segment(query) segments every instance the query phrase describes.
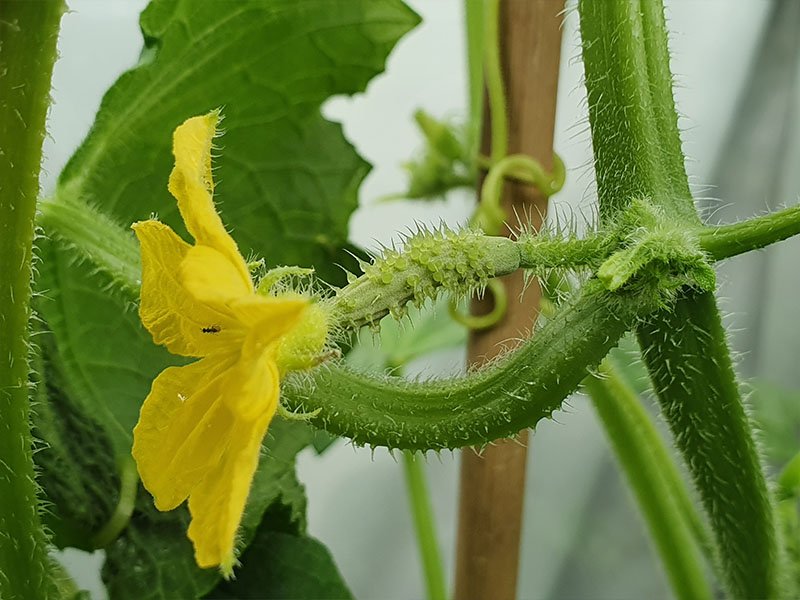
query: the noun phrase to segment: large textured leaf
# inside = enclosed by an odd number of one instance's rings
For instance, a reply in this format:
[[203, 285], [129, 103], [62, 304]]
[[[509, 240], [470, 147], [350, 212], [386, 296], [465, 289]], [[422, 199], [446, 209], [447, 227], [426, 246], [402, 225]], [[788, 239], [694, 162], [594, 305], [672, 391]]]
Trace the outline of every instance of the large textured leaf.
[[386, 56], [396, 41], [416, 23], [417, 17], [398, 0], [245, 0], [227, 3], [176, 0], [152, 2], [142, 15], [141, 24], [146, 43], [140, 66], [122, 76], [105, 96], [93, 130], [61, 174], [58, 194], [76, 194], [109, 210], [126, 223], [154, 213], [176, 226], [174, 201], [168, 196], [165, 183], [172, 163], [170, 148], [172, 130], [187, 117], [223, 106], [225, 135], [219, 143], [225, 160], [218, 161], [218, 194], [226, 219], [245, 252], [255, 250], [273, 262], [306, 263], [334, 258], [346, 239], [348, 216], [355, 207], [357, 187], [368, 168], [342, 137], [340, 126], [322, 120], [317, 109], [330, 95], [362, 91], [369, 79], [382, 70]]
[[[340, 126], [321, 119], [319, 105], [331, 95], [362, 91], [371, 77], [380, 72], [394, 43], [418, 21], [400, 0], [252, 0], [195, 3], [188, 0], [154, 0], [141, 16], [145, 45], [139, 65], [119, 79], [106, 95], [92, 131], [63, 172], [53, 202], [75, 199], [88, 203], [124, 227], [154, 213], [185, 234], [165, 185], [172, 164], [171, 135], [174, 127], [188, 117], [222, 106], [226, 117], [215, 174], [221, 213], [245, 255], [264, 256], [269, 264], [314, 265], [322, 278], [337, 284], [344, 278], [337, 264], [353, 264], [346, 252], [347, 221], [357, 201], [357, 188], [369, 168], [342, 136]], [[59, 494], [52, 511], [71, 526], [70, 535], [83, 526], [88, 537], [99, 525], [68, 506], [72, 501], [87, 503], [86, 511], [104, 518], [117, 500], [116, 478], [91, 483], [92, 463], [110, 471], [116, 460], [129, 457], [132, 427], [154, 376], [168, 364], [181, 361], [154, 345], [138, 321], [134, 304], [114, 288], [114, 278], [85, 262], [55, 236], [40, 243], [39, 307], [56, 341], [49, 358], [65, 381], [58, 391], [67, 394], [75, 423], [62, 422], [57, 410], [48, 411], [41, 430], [60, 448], [49, 465], [70, 461], [84, 467], [55, 480]], [[202, 596], [220, 579], [216, 571], [196, 568], [186, 535], [187, 511], [156, 512], [148, 495], [140, 491], [134, 515], [125, 532], [108, 548], [104, 577], [112, 598], [166, 598]], [[250, 541], [269, 507], [271, 529], [303, 536], [305, 496], [294, 475], [294, 455], [312, 439], [305, 427], [278, 422], [271, 429], [266, 455], [259, 466], [240, 533], [243, 547]], [[64, 442], [76, 434], [73, 425], [91, 423], [108, 443], [100, 462], [95, 446]]]
[[[186, 535], [190, 517], [185, 506], [167, 513], [160, 513], [154, 508], [151, 497], [140, 488], [136, 509], [129, 525], [120, 537], [105, 550], [107, 558], [103, 570], [103, 578], [111, 598], [123, 600], [159, 600], [200, 597], [210, 591], [221, 578], [217, 569], [200, 569], [195, 565], [192, 546]], [[301, 536], [305, 530], [305, 494], [294, 473], [294, 456], [309, 443], [312, 433], [305, 425], [278, 420], [272, 425], [250, 494], [247, 507], [239, 533], [242, 546], [248, 545], [260, 526], [269, 527]]]
[[32, 418], [35, 438], [41, 441], [41, 447], [33, 455], [39, 474], [38, 481], [48, 508], [43, 514], [43, 520], [51, 535], [51, 541], [59, 548], [70, 546], [92, 550], [91, 539], [109, 520], [119, 499], [120, 478], [118, 474], [110, 441], [102, 426], [95, 418], [73, 402], [76, 395], [69, 393], [58, 365], [46, 362], [43, 358], [44, 349], [52, 345], [52, 337], [43, 331], [37, 331], [33, 362], [35, 371], [31, 378], [36, 384], [36, 403]]
[[307, 599], [344, 600], [352, 597], [328, 550], [318, 541], [312, 537], [271, 531], [263, 527], [258, 533], [243, 558], [242, 565], [235, 581], [223, 583], [207, 597], [211, 599], [303, 600]]
[[[228, 2], [152, 1], [140, 19], [145, 40], [141, 64], [121, 77], [104, 97], [95, 125], [60, 177], [56, 198], [78, 197], [125, 225], [156, 213], [180, 231], [184, 230], [165, 186], [171, 166], [171, 133], [187, 117], [224, 106], [226, 135], [220, 140], [216, 193], [224, 218], [245, 255], [265, 256], [270, 264], [314, 265], [322, 277], [337, 284], [343, 272], [335, 265], [349, 263], [345, 250], [348, 218], [356, 204], [357, 187], [369, 168], [343, 137], [340, 126], [321, 119], [318, 106], [330, 95], [362, 91], [369, 79], [382, 70], [387, 55], [398, 38], [416, 24], [418, 18], [399, 0], [247, 0]], [[110, 435], [117, 455], [128, 455], [130, 431], [154, 375], [173, 359], [152, 344], [129, 304], [110, 293], [111, 279], [76, 261], [71, 250], [57, 241], [41, 244], [44, 265], [38, 287], [46, 293], [40, 308], [53, 332], [69, 386]]]

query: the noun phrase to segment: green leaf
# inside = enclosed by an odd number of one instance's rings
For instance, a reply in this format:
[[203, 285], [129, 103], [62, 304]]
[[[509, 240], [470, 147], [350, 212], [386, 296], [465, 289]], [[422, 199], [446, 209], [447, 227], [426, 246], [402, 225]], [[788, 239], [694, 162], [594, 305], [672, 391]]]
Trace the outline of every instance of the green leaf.
[[[221, 578], [217, 569], [201, 569], [195, 564], [192, 546], [186, 535], [190, 516], [184, 506], [167, 513], [160, 513], [153, 506], [152, 497], [141, 489], [135, 511], [128, 527], [119, 538], [106, 549], [106, 560], [102, 574], [110, 597], [121, 600], [154, 600], [199, 597], [211, 590]], [[305, 532], [305, 494], [294, 473], [294, 461], [296, 454], [308, 444], [312, 434], [310, 429], [304, 424], [276, 420], [272, 425], [265, 444], [265, 450], [256, 473], [239, 533], [242, 548], [250, 543], [259, 527], [264, 526], [297, 534]]]
[[278, 599], [282, 600], [323, 599], [349, 599], [353, 597], [343, 580], [328, 550], [317, 540], [308, 536], [297, 536], [273, 531], [262, 527], [242, 558], [242, 565], [235, 580], [221, 584], [207, 597], [215, 599]]
[[[53, 203], [79, 199], [124, 226], [154, 214], [186, 234], [166, 185], [172, 164], [171, 139], [173, 129], [186, 118], [222, 106], [226, 116], [215, 173], [221, 210], [244, 255], [265, 256], [269, 264], [314, 265], [321, 277], [335, 284], [343, 283], [343, 272], [337, 265], [356, 268], [346, 250], [347, 223], [356, 203], [357, 188], [369, 168], [344, 138], [340, 126], [323, 120], [318, 110], [322, 102], [334, 94], [359, 92], [382, 68], [394, 43], [419, 20], [400, 0], [250, 0], [221, 4], [173, 0], [151, 3], [140, 18], [145, 44], [139, 66], [121, 76], [104, 98], [94, 126], [61, 175]], [[40, 308], [54, 334], [65, 378], [80, 402], [105, 428], [119, 457], [129, 454], [130, 432], [155, 374], [177, 360], [153, 345], [129, 303], [109, 293], [115, 280], [91, 266], [77, 262], [73, 248], [56, 239], [42, 244], [43, 265], [38, 287], [46, 294]]]
[[334, 263], [342, 258], [339, 251], [346, 241], [349, 215], [356, 206], [358, 186], [369, 168], [343, 137], [340, 126], [321, 119], [318, 107], [333, 94], [351, 94], [364, 90], [368, 81], [383, 70], [386, 57], [396, 41], [419, 21], [400, 0], [248, 0], [226, 4], [174, 0], [151, 3], [140, 18], [145, 44], [140, 65], [122, 76], [105, 96], [92, 131], [61, 174], [57, 195], [76, 195], [107, 210], [125, 224], [157, 213], [161, 219], [183, 232], [175, 204], [165, 186], [172, 166], [171, 133], [184, 119], [223, 106], [225, 134], [219, 142], [221, 158], [216, 161], [217, 194], [224, 216], [244, 254], [256, 252], [273, 264], [318, 264], [322, 277], [336, 278]]
[[57, 363], [64, 379], [60, 386], [70, 394], [72, 403], [83, 413], [102, 425], [104, 432], [111, 441], [115, 457], [119, 460], [129, 457], [132, 440], [132, 430], [138, 418], [139, 407], [148, 393], [153, 379], [166, 365], [179, 363], [182, 359], [172, 356], [164, 349], [155, 345], [141, 325], [134, 306], [110, 293], [111, 280], [105, 275], [95, 271], [85, 264], [76, 264], [74, 258], [56, 250], [53, 243], [43, 240], [40, 246], [41, 261], [39, 286], [44, 289], [37, 305], [56, 341], [50, 361]]
[[[47, 361], [40, 361], [40, 369], [44, 376], [39, 383], [39, 396], [33, 419], [34, 435], [45, 443], [34, 456], [39, 475], [38, 480], [49, 508], [43, 514], [43, 521], [52, 534], [52, 542], [59, 548], [70, 546], [92, 551], [91, 538], [111, 517], [119, 497], [120, 480], [111, 443], [101, 423], [84, 411], [72, 401], [73, 395], [68, 393], [57, 366]], [[38, 334], [39, 345], [48, 346], [46, 334]]]
[[168, 513], [160, 513], [154, 508], [151, 496], [140, 489], [132, 519], [123, 534], [106, 549], [106, 559], [102, 571], [102, 577], [110, 598], [153, 600], [173, 597], [196, 598], [215, 585], [219, 577], [215, 570], [199, 570], [194, 561], [191, 544], [186, 535], [190, 520], [187, 508], [181, 507]]
[[330, 434], [324, 430], [316, 429], [315, 428], [311, 444], [318, 456], [322, 454], [339, 439], [337, 436]]

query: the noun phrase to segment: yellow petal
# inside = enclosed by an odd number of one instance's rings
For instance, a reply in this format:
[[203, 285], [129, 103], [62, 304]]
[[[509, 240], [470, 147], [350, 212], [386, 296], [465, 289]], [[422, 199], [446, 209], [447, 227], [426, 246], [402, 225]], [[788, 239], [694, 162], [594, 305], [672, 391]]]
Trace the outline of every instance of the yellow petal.
[[258, 329], [257, 339], [261, 342], [261, 348], [285, 334], [296, 325], [301, 314], [309, 305], [308, 299], [298, 296], [274, 297], [250, 293], [242, 287], [233, 267], [221, 253], [207, 246], [194, 246], [189, 250], [180, 266], [180, 280], [182, 284], [197, 301], [222, 313], [232, 315], [243, 332]]
[[224, 453], [234, 425], [234, 415], [223, 399], [229, 390], [231, 369], [236, 362], [236, 354], [210, 356], [186, 366], [166, 368], [154, 381], [150, 392], [141, 409], [139, 421], [134, 430], [133, 454], [144, 486], [154, 497], [158, 510], [170, 510], [182, 503], [208, 472], [216, 467]]
[[206, 115], [190, 118], [176, 129], [173, 136], [173, 152], [175, 159], [175, 166], [169, 178], [169, 190], [178, 201], [178, 206], [188, 231], [195, 239], [199, 245], [210, 246], [225, 255], [237, 271], [243, 284], [253, 290], [247, 266], [239, 251], [235, 242], [225, 229], [213, 203], [213, 194], [214, 186], [211, 167], [212, 140], [216, 134], [216, 127], [219, 120], [219, 113], [215, 111]]
[[221, 311], [198, 300], [186, 290], [179, 278], [180, 268], [191, 248], [166, 225], [154, 220], [135, 223], [133, 227], [141, 245], [142, 267], [142, 280], [141, 299], [139, 311], [142, 322], [151, 334], [155, 343], [165, 345], [170, 352], [186, 356], [203, 356], [212, 352], [238, 346], [243, 336], [239, 319], [229, 311]]
[[242, 325], [250, 330], [257, 329], [258, 333], [256, 339], [265, 343], [269, 343], [284, 335], [295, 326], [309, 304], [308, 300], [299, 296], [285, 297], [278, 297], [251, 295], [237, 300], [230, 304], [230, 309]]
[[203, 303], [219, 308], [227, 312], [227, 307], [230, 302], [239, 298], [253, 295], [253, 288], [243, 283], [235, 265], [231, 263], [225, 255], [211, 247], [198, 245], [190, 248], [180, 266], [180, 279], [183, 285], [195, 299]]
[[[295, 298], [283, 300], [279, 298], [254, 297], [260, 301], [261, 320], [250, 328], [242, 346], [240, 358], [231, 373], [232, 380], [237, 382], [238, 387], [230, 389], [226, 396], [225, 401], [238, 418], [250, 421], [260, 418], [265, 411], [270, 412], [276, 410], [268, 403], [272, 388], [280, 379], [280, 372], [275, 359], [276, 352], [282, 340], [288, 332], [295, 328], [307, 309], [307, 304], [305, 300]], [[256, 311], [252, 306], [250, 310]]]
[[240, 392], [248, 396], [241, 399], [241, 404], [250, 403], [258, 408], [259, 416], [253, 420], [237, 418], [225, 454], [216, 468], [208, 473], [201, 483], [191, 492], [188, 506], [193, 517], [187, 534], [194, 544], [196, 563], [204, 568], [222, 565], [224, 574], [229, 575], [234, 561], [236, 533], [240, 525], [252, 481], [259, 459], [261, 442], [276, 411], [279, 393], [279, 382], [274, 364], [269, 360], [267, 372], [253, 373], [250, 381], [241, 386]]
[[274, 359], [274, 354], [271, 350], [276, 344], [264, 346], [260, 354], [256, 354], [252, 348], [256, 344], [251, 344], [250, 349], [246, 343], [239, 361], [231, 372], [231, 380], [238, 382], [238, 386], [232, 389], [226, 394], [225, 401], [232, 412], [240, 419], [250, 421], [258, 419], [266, 412], [274, 412], [277, 408], [272, 406], [273, 398], [277, 402], [280, 374]]

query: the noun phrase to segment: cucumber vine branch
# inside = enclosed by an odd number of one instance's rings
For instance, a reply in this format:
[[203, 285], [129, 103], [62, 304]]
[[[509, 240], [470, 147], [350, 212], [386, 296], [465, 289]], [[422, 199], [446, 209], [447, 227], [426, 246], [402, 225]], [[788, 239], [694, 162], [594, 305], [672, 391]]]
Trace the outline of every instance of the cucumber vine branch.
[[[682, 231], [683, 251], [668, 236], [662, 245], [655, 244], [642, 220], [652, 220], [655, 230], [673, 228], [648, 202], [636, 202], [619, 220], [584, 238], [557, 238], [546, 233], [522, 234], [515, 240], [490, 236], [474, 231], [427, 230], [409, 238], [401, 250], [390, 250], [363, 267], [367, 272], [322, 301], [330, 306], [341, 330], [349, 331], [387, 316], [403, 317], [408, 302], [419, 304], [443, 292], [462, 295], [482, 288], [491, 278], [523, 268], [541, 276], [553, 271], [574, 270], [588, 277], [579, 292], [523, 346], [495, 364], [461, 379], [415, 383], [388, 376], [354, 372], [337, 362], [323, 364], [309, 374], [291, 377], [284, 389], [284, 402], [290, 410], [309, 412], [322, 409], [312, 422], [338, 435], [344, 435], [359, 443], [415, 450], [452, 448], [485, 443], [531, 425], [558, 408], [562, 400], [579, 385], [589, 367], [596, 366], [624, 332], [658, 308], [671, 305], [683, 284], [703, 289], [709, 284], [703, 263], [698, 261], [697, 249], [706, 243], [715, 229], [699, 227]], [[120, 291], [134, 298], [140, 282], [132, 276], [138, 265], [130, 258], [137, 255], [131, 234], [107, 219], [101, 221], [103, 235], [96, 235], [96, 211], [87, 206], [72, 211], [52, 210], [67, 200], [55, 197], [41, 204], [41, 223], [50, 234], [65, 238], [84, 259], [111, 275]], [[777, 229], [760, 227], [749, 234], [761, 247], [784, 238], [788, 225]], [[800, 211], [790, 209], [780, 218], [799, 225]], [[604, 281], [593, 275], [604, 266], [608, 275]], [[734, 225], [742, 232], [747, 231], [747, 223]], [[80, 199], [69, 199], [73, 207], [80, 207]], [[642, 264], [642, 254], [651, 257]]]

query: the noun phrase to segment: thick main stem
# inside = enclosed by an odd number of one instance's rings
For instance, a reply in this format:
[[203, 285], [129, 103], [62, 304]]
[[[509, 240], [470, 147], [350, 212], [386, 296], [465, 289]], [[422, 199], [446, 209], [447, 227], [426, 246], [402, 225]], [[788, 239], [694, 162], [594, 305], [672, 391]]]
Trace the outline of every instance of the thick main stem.
[[32, 439], [30, 431], [29, 372], [29, 330], [34, 222], [38, 192], [42, 147], [59, 23], [65, 7], [60, 0], [0, 2], [0, 597], [5, 599], [44, 598], [53, 594], [48, 569], [47, 543], [40, 521], [32, 456]]
[[[779, 556], [774, 513], [750, 423], [741, 399], [714, 294], [683, 290], [676, 306], [657, 312], [636, 328], [639, 342], [664, 414], [698, 490], [714, 534], [724, 583], [733, 598], [777, 597], [780, 592]], [[689, 191], [673, 99], [665, 17], [662, 0], [581, 0], [579, 4], [583, 50], [601, 218], [611, 221], [636, 198], [646, 198], [663, 210], [665, 215], [684, 228], [696, 227], [700, 222]]]
[[637, 334], [664, 416], [688, 465], [713, 530], [720, 553], [720, 565], [732, 596], [739, 598], [772, 598], [780, 596], [779, 557], [773, 508], [747, 414], [741, 401], [723, 327], [713, 294], [707, 292], [680, 299], [673, 310], [658, 312], [639, 327]]
[[[527, 436], [524, 432], [518, 439], [498, 443], [486, 449], [481, 456], [471, 452], [462, 453], [462, 466], [455, 596], [457, 600], [481, 599], [512, 600], [516, 593], [527, 449]], [[525, 154], [539, 161], [548, 172], [552, 171], [556, 97], [561, 47], [560, 13], [564, 1], [519, 2], [505, 0], [501, 3], [499, 48], [505, 85], [508, 129], [507, 152]], [[483, 364], [499, 354], [508, 340], [528, 337], [538, 311], [540, 292], [538, 286], [532, 284], [523, 295], [525, 283], [521, 272], [502, 278], [509, 298], [521, 298], [521, 302], [512, 302], [505, 319], [492, 329], [473, 333], [470, 339], [468, 360], [472, 366]], [[516, 217], [538, 219], [546, 212], [546, 197], [533, 187], [517, 183], [507, 183], [502, 204], [512, 226]], [[491, 155], [497, 148], [488, 147], [493, 138], [489, 118], [484, 118], [482, 154]], [[472, 308], [477, 314], [489, 312], [487, 302], [477, 301]], [[486, 39], [487, 45], [498, 41]]]

